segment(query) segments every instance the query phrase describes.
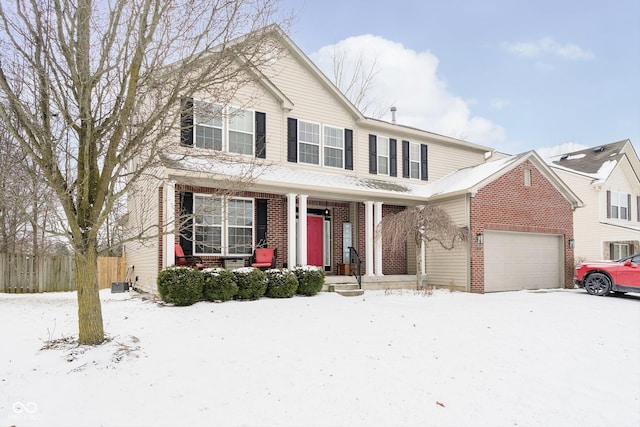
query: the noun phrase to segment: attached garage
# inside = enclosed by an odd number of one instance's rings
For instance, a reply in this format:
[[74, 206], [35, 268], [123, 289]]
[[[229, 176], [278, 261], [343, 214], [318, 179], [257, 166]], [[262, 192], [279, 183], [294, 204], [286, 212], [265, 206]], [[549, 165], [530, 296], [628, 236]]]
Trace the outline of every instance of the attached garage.
[[485, 229], [484, 238], [484, 292], [508, 291], [526, 289], [560, 288], [564, 287], [564, 262], [563, 239], [562, 235], [520, 232], [490, 231]]

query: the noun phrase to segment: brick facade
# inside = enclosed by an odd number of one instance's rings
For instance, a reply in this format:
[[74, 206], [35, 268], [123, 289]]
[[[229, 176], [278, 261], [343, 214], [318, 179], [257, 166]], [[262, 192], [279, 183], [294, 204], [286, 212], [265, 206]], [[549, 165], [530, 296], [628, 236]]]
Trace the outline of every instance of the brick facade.
[[[567, 241], [573, 238], [573, 212], [570, 204], [530, 161], [525, 161], [479, 190], [475, 196], [471, 198], [470, 220], [471, 228], [471, 292], [484, 293], [484, 255], [483, 246], [476, 243], [475, 236], [489, 230], [544, 233], [564, 235], [564, 244], [565, 286], [571, 287], [573, 279], [573, 250], [568, 247]], [[524, 185], [525, 170], [529, 170], [531, 175], [531, 186]]]

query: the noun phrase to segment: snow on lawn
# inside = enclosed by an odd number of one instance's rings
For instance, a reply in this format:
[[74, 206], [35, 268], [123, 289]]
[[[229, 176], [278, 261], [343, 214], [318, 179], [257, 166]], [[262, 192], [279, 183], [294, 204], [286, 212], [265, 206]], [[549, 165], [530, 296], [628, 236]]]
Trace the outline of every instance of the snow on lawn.
[[105, 329], [111, 341], [98, 347], [80, 347], [70, 341], [78, 334], [75, 293], [23, 295], [0, 294], [0, 426], [115, 426], [119, 425], [342, 426], [640, 426], [640, 295], [604, 298], [589, 296], [582, 290], [558, 290], [526, 291], [480, 295], [439, 291], [429, 294], [410, 291], [367, 291], [363, 296], [350, 298], [331, 293], [281, 300], [263, 298], [257, 301], [202, 302], [190, 307], [163, 306], [132, 293], [111, 294], [109, 290], [101, 292]]

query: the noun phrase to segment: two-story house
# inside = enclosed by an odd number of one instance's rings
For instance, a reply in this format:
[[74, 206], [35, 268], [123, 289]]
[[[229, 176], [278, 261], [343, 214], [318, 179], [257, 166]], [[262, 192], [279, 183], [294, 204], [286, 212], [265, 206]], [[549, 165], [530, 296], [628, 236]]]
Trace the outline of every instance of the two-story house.
[[585, 208], [577, 210], [574, 216], [575, 252], [576, 260], [620, 259], [640, 252], [640, 161], [629, 139], [564, 154], [546, 160], [562, 179], [566, 182], [585, 204]]
[[448, 252], [432, 245], [420, 249], [428, 284], [476, 292], [571, 285], [573, 260], [573, 212], [582, 202], [534, 151], [500, 159], [491, 148], [418, 129], [363, 116], [278, 26], [271, 29], [271, 38], [283, 46], [283, 54], [269, 64], [270, 69], [255, 70], [256, 80], [238, 92], [229, 104], [205, 97], [184, 99], [176, 114], [180, 114], [182, 124], [172, 137], [176, 147], [162, 155], [163, 166], [146, 177], [129, 196], [130, 227], [140, 222], [150, 237], [126, 246], [127, 265], [133, 269], [136, 288], [155, 293], [158, 270], [174, 264], [176, 244], [187, 254], [200, 256], [206, 266], [219, 266], [232, 257], [245, 264], [257, 245], [277, 248], [277, 266], [313, 265], [324, 269], [329, 277], [339, 274], [353, 247], [362, 260], [363, 288], [415, 287], [415, 246], [410, 244], [398, 251], [386, 246], [377, 226], [385, 215], [416, 205], [434, 203], [446, 208], [458, 225], [470, 229], [473, 241]]

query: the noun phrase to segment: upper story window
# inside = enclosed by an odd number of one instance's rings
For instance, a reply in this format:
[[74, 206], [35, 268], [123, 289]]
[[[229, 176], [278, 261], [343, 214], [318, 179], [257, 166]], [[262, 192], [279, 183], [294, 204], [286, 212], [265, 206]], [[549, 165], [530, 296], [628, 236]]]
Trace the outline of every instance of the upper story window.
[[323, 126], [324, 138], [324, 166], [343, 168], [344, 150], [344, 131], [345, 130], [329, 126]]
[[238, 254], [247, 255], [252, 254], [252, 247], [254, 228], [254, 199], [240, 198], [231, 198], [208, 195], [193, 194], [193, 237], [195, 254], [208, 255]]
[[409, 157], [410, 167], [410, 178], [415, 179], [420, 179], [420, 175], [421, 171], [420, 166], [421, 166], [420, 155], [420, 145], [411, 141], [410, 146], [410, 153]]
[[389, 138], [385, 137], [377, 136], [377, 173], [383, 175], [389, 175]]
[[630, 216], [629, 205], [630, 195], [625, 193], [613, 191], [607, 191], [608, 207], [608, 218], [613, 218], [618, 219], [629, 220]]
[[181, 104], [181, 118], [180, 141], [182, 145], [253, 156], [262, 158], [266, 158], [266, 117], [265, 113], [233, 107], [224, 107], [219, 104], [203, 101], [195, 101], [191, 98], [183, 98]]
[[222, 106], [211, 103], [195, 101], [195, 143], [196, 147], [221, 151], [223, 146], [223, 133]]
[[289, 118], [287, 124], [288, 130], [287, 143], [287, 161], [322, 166], [353, 170], [353, 131], [349, 129], [344, 129], [312, 122]]
[[248, 155], [253, 155], [254, 143], [254, 127], [255, 121], [253, 111], [230, 107], [224, 110], [221, 105], [200, 101], [195, 101], [195, 147]]
[[298, 123], [299, 160], [302, 163], [306, 163], [320, 165], [320, 124], [315, 123], [300, 121]]

